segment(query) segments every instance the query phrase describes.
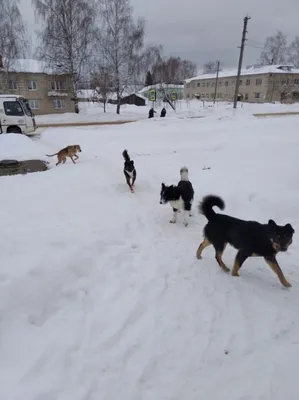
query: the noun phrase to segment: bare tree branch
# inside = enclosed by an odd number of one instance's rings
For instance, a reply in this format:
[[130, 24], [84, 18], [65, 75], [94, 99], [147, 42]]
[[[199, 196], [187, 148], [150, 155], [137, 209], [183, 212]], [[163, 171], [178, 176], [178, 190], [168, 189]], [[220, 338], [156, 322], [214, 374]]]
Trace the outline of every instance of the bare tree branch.
[[267, 37], [263, 50], [260, 56], [260, 61], [262, 65], [272, 65], [284, 63], [287, 61], [288, 50], [287, 43], [287, 37], [282, 31], [278, 30], [274, 36]]
[[0, 54], [2, 57], [4, 73], [0, 85], [0, 89], [3, 94], [8, 88], [9, 74], [17, 59], [25, 57], [26, 50], [28, 50], [28, 41], [26, 37], [26, 29], [19, 8], [19, 0], [0, 0], [0, 29], [1, 33], [0, 38]]
[[123, 93], [131, 86], [132, 82], [137, 84], [138, 76], [140, 72], [143, 54], [144, 28], [145, 24], [144, 20], [139, 18], [136, 22], [134, 21], [131, 7], [128, 0], [100, 0], [100, 6], [101, 18], [98, 39], [99, 55], [103, 66], [109, 70], [113, 77], [113, 82], [114, 92], [117, 98], [117, 108], [116, 112], [120, 114], [120, 101]]
[[71, 91], [75, 104], [77, 113], [79, 110], [78, 106], [77, 85], [83, 75], [90, 72], [92, 64], [92, 53], [95, 41], [95, 30], [96, 12], [93, 0], [32, 0], [37, 15], [43, 19], [44, 23], [44, 27], [41, 32], [40, 45], [37, 52], [40, 59], [44, 60], [50, 69], [58, 73], [69, 73], [71, 80]]

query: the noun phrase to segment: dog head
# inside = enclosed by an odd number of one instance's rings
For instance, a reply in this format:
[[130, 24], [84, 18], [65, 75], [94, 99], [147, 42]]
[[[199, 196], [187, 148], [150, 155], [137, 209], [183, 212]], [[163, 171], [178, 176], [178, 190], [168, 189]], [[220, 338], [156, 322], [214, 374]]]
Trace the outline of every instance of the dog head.
[[163, 183], [161, 184], [160, 199], [160, 204], [165, 204], [172, 200], [173, 196], [172, 195], [174, 188], [174, 186], [173, 185], [169, 186], [167, 186]]
[[134, 161], [132, 160], [126, 160], [124, 164], [124, 169], [128, 172], [133, 172], [135, 168], [134, 163]]
[[75, 145], [74, 148], [76, 152], [81, 152], [82, 151], [80, 145]]
[[287, 251], [292, 242], [292, 238], [295, 231], [291, 225], [289, 223], [284, 226], [277, 225], [273, 220], [269, 220], [268, 222], [268, 226], [270, 235], [270, 239], [272, 243], [274, 249], [278, 252], [282, 251], [283, 252]]

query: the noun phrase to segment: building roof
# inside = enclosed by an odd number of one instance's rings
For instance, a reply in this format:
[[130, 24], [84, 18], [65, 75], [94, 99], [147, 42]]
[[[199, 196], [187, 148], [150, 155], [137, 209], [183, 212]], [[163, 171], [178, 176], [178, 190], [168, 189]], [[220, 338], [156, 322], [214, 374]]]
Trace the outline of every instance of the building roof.
[[43, 61], [32, 59], [16, 59], [12, 64], [10, 68], [11, 73], [12, 72], [23, 73], [36, 73], [55, 74], [59, 74], [59, 65], [57, 65], [57, 69], [51, 68]]
[[[258, 65], [250, 65], [241, 71], [241, 76], [251, 75], [270, 74], [270, 73], [277, 74], [287, 74], [285, 73], [299, 74], [299, 69], [294, 67], [293, 65], [287, 64], [282, 64], [278, 65], [268, 65], [264, 66]], [[211, 74], [202, 74], [192, 78], [184, 80], [186, 83], [193, 82], [191, 81], [198, 80], [211, 79], [215, 79], [216, 75], [216, 72]], [[232, 69], [219, 72], [219, 78], [232, 77], [237, 76], [237, 69]]]

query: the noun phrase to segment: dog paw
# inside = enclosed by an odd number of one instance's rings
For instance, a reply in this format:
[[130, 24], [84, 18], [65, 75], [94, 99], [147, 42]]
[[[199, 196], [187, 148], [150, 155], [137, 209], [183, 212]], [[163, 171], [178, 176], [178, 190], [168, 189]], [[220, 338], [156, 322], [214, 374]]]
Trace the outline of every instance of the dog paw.
[[202, 259], [202, 256], [200, 254], [196, 254], [196, 258], [200, 260]]
[[291, 283], [290, 283], [287, 281], [285, 281], [283, 285], [284, 287], [288, 288], [292, 287]]
[[[235, 277], [239, 277], [240, 276], [238, 272], [232, 272], [232, 274], [231, 275]], [[227, 273], [229, 271], [228, 269]]]
[[186, 228], [188, 226], [188, 222], [184, 222], [183, 224]]
[[177, 221], [171, 220], [170, 219], [169, 223], [175, 224], [176, 222]]

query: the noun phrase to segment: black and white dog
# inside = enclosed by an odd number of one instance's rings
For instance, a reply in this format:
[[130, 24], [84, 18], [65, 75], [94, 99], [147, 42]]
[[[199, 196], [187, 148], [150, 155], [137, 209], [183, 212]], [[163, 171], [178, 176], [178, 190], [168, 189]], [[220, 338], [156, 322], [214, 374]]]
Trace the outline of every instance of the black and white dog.
[[[134, 192], [134, 191], [133, 187], [137, 176], [136, 171], [133, 160], [131, 160], [127, 150], [124, 150], [122, 154], [124, 158], [125, 162], [124, 163], [124, 173], [126, 181], [132, 193]], [[130, 179], [132, 179], [132, 184], [130, 180]]]
[[188, 177], [188, 167], [183, 167], [180, 171], [181, 179], [177, 186], [173, 185], [167, 187], [163, 182], [161, 186], [160, 199], [160, 204], [164, 204], [169, 203], [173, 209], [173, 217], [170, 221], [170, 223], [176, 223], [177, 219], [177, 213], [182, 210], [183, 212], [183, 222], [186, 227], [188, 224], [188, 217], [192, 216], [191, 212], [192, 204], [194, 197], [194, 192], [193, 187]]

